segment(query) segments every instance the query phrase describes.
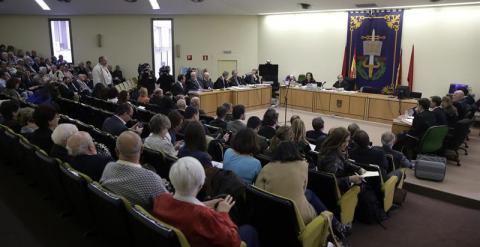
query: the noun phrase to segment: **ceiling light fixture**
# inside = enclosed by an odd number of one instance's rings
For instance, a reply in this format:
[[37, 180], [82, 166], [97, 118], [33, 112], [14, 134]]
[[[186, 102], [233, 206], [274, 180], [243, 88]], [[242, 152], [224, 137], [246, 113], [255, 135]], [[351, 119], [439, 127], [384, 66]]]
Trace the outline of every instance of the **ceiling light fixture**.
[[46, 4], [44, 0], [35, 0], [36, 3], [44, 10], [51, 10], [49, 6]]
[[152, 9], [156, 10], [160, 9], [160, 7], [157, 1], [158, 0], [149, 0], [149, 1], [151, 5]]

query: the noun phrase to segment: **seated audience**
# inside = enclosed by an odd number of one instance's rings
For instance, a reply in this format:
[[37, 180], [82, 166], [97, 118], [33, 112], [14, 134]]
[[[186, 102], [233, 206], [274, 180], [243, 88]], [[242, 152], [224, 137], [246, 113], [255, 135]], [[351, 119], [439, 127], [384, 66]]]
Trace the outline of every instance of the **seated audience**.
[[50, 151], [50, 156], [57, 158], [65, 162], [70, 162], [70, 157], [66, 148], [68, 138], [70, 137], [79, 131], [78, 129], [75, 125], [67, 123], [62, 123], [64, 124], [59, 124], [52, 133], [51, 138], [53, 142], [53, 145]]
[[175, 194], [164, 193], [158, 196], [155, 200], [153, 214], [161, 220], [179, 229], [186, 237], [191, 246], [196, 246], [200, 247], [207, 246], [240, 246], [241, 240], [247, 242], [248, 246], [258, 246], [258, 241], [255, 230], [251, 227], [246, 225], [239, 228], [233, 222], [230, 218], [229, 213], [235, 202], [229, 194], [224, 198], [202, 202], [197, 199], [197, 195], [204, 184], [206, 177], [204, 169], [200, 163], [195, 159], [190, 157], [180, 158], [171, 168], [169, 175], [170, 180], [175, 190]]
[[179, 145], [177, 142], [176, 134], [179, 132], [182, 127], [183, 120], [183, 116], [180, 112], [176, 110], [172, 110], [168, 115], [171, 125], [171, 127], [169, 130], [167, 137], [171, 142], [173, 144], [176, 146]]
[[180, 158], [184, 157], [189, 156], [193, 157], [200, 161], [201, 164], [205, 167], [212, 167], [212, 160], [211, 156], [207, 152], [207, 141], [205, 132], [204, 127], [200, 122], [196, 121], [190, 121], [185, 129], [184, 136], [184, 140], [185, 144], [180, 149], [178, 153], [178, 157]]
[[260, 149], [259, 152], [264, 152], [268, 147], [269, 146], [268, 139], [262, 136], [258, 135], [258, 131], [259, 131], [261, 124], [261, 119], [255, 116], [253, 116], [249, 118], [247, 122], [247, 128], [252, 129], [255, 133], [257, 135], [257, 139], [258, 143]]
[[135, 133], [131, 131], [125, 131], [118, 136], [116, 144], [116, 148], [118, 155], [118, 161], [108, 163], [105, 168], [100, 179], [100, 183], [109, 190], [124, 197], [134, 204], [137, 204], [149, 210], [152, 208], [153, 200], [162, 193], [168, 192], [166, 191], [162, 178], [152, 171], [143, 168], [140, 164], [140, 157], [142, 150], [142, 142], [139, 136]]
[[437, 125], [447, 125], [447, 118], [444, 110], [441, 106], [442, 100], [439, 96], [433, 96], [429, 99], [431, 99], [430, 108], [433, 113], [434, 113]]
[[257, 153], [259, 148], [257, 142], [256, 133], [252, 130], [248, 128], [243, 129], [239, 130], [232, 140], [231, 143], [231, 148], [229, 148], [225, 151], [223, 165], [223, 169], [232, 171], [238, 176], [244, 180], [248, 184], [252, 184], [260, 171], [262, 167], [260, 161], [253, 157], [254, 154]]
[[143, 87], [141, 87], [138, 91], [139, 97], [138, 95], [137, 102], [143, 104], [148, 104], [150, 100], [149, 95], [148, 97], [148, 92], [147, 88]]
[[315, 79], [313, 78], [313, 74], [311, 72], [307, 72], [306, 75], [305, 79], [303, 81], [299, 82], [304, 86], [311, 83], [316, 83]]
[[149, 125], [151, 133], [145, 140], [144, 145], [146, 147], [163, 153], [172, 156], [176, 157], [179, 146], [174, 146], [167, 136], [168, 132], [171, 127], [170, 121], [168, 117], [162, 114], [155, 114], [150, 120]]
[[321, 117], [317, 117], [312, 120], [312, 124], [313, 130], [310, 130], [306, 132], [306, 136], [309, 141], [311, 140], [314, 141], [315, 145], [316, 145], [316, 149], [315, 152], [319, 150], [321, 145], [327, 136], [327, 134], [323, 132], [324, 126], [324, 121]]
[[263, 136], [269, 139], [272, 139], [275, 134], [277, 125], [278, 123], [278, 117], [279, 115], [274, 108], [269, 108], [264, 114], [262, 122], [262, 126], [261, 126], [259, 131], [259, 135]]
[[107, 99], [106, 100], [107, 102], [116, 103], [114, 104], [118, 103], [118, 98], [119, 94], [118, 90], [114, 87], [109, 87], [106, 94]]
[[14, 77], [13, 77], [6, 82], [6, 86], [2, 93], [3, 94], [9, 97], [14, 100], [20, 101], [23, 99], [18, 91], [19, 86], [21, 82], [18, 78]]
[[130, 97], [130, 95], [128, 91], [125, 90], [121, 90], [123, 91], [119, 92], [117, 99], [117, 104], [122, 104], [129, 103]]
[[159, 88], [158, 88], [154, 90], [151, 98], [150, 99], [149, 103], [152, 104], [158, 105], [162, 105], [163, 96], [163, 90]]
[[182, 133], [184, 133], [187, 126], [190, 122], [199, 122], [199, 118], [200, 120], [198, 109], [190, 106], [188, 107], [187, 107], [183, 114], [184, 118], [182, 125], [182, 126], [179, 132]]
[[445, 95], [442, 99], [442, 101], [441, 106], [445, 113], [446, 117], [447, 124], [451, 127], [455, 125], [455, 124], [458, 120], [458, 114], [457, 110], [455, 106], [453, 106], [452, 100], [450, 97], [446, 96]]
[[393, 150], [393, 144], [394, 146], [396, 140], [396, 136], [391, 132], [386, 132], [382, 134], [381, 139], [382, 147], [376, 147], [382, 150], [387, 154], [389, 154], [393, 156], [394, 164], [399, 168], [409, 168], [413, 169], [415, 163], [407, 158], [403, 153], [395, 150]]
[[227, 113], [227, 109], [223, 106], [218, 106], [216, 112], [216, 119], [210, 121], [208, 124], [212, 126], [220, 128], [225, 131], [226, 129], [227, 131], [227, 123], [225, 120], [225, 118]]
[[323, 143], [319, 152], [318, 163], [318, 170], [334, 174], [337, 178], [338, 185], [343, 194], [345, 192], [350, 188], [351, 184], [362, 184], [362, 179], [358, 174], [366, 173], [364, 169], [350, 162], [347, 157], [347, 149], [350, 139], [350, 135], [347, 129], [339, 127], [331, 130]]
[[228, 78], [227, 80], [228, 76], [229, 73], [226, 71], [225, 70], [219, 78], [218, 78], [214, 84], [213, 88], [216, 89], [222, 89], [227, 88], [229, 87]]
[[187, 106], [185, 99], [178, 99], [176, 103], [176, 105], [177, 109], [181, 111], [185, 111]]
[[133, 108], [130, 104], [126, 103], [118, 106], [114, 115], [104, 120], [102, 127], [102, 130], [116, 136], [120, 135], [124, 131], [130, 130], [140, 134], [142, 133], [143, 129], [138, 123], [129, 129], [126, 124], [132, 119], [133, 113]]
[[35, 131], [38, 127], [35, 123], [33, 117], [33, 115], [34, 109], [30, 107], [25, 107], [18, 110], [17, 120], [18, 122], [21, 127], [20, 134], [25, 135], [29, 135]]
[[200, 115], [204, 116], [205, 115], [207, 114], [201, 109], [200, 108], [200, 98], [198, 97], [192, 97], [190, 101], [190, 106], [195, 108], [198, 109]]
[[280, 143], [280, 142], [285, 141], [293, 141], [293, 133], [290, 126], [281, 126], [276, 130], [276, 134], [273, 137], [270, 142], [270, 145], [266, 153], [271, 156], [275, 153], [276, 149]]
[[227, 109], [227, 113], [225, 119], [226, 123], [227, 122], [231, 121], [233, 117], [232, 118], [233, 105], [231, 103], [227, 102], [223, 103], [222, 106], [223, 106]]
[[246, 126], [244, 122], [243, 124], [243, 120], [245, 120], [245, 106], [241, 105], [235, 105], [233, 108], [232, 115], [232, 119], [231, 121], [227, 123], [227, 130], [232, 132], [232, 136], [233, 136], [240, 130], [247, 127]]
[[299, 118], [295, 119], [292, 123], [291, 128], [293, 135], [293, 141], [300, 152], [300, 153], [305, 154], [312, 150], [309, 143], [306, 139], [306, 132], [304, 122]]
[[66, 148], [70, 157], [69, 164], [75, 169], [87, 175], [95, 181], [99, 181], [101, 177], [105, 167], [109, 162], [113, 161], [110, 156], [106, 156], [98, 154], [95, 143], [94, 143], [92, 138], [88, 132], [80, 131], [67, 138]]
[[0, 114], [2, 115], [2, 119], [1, 124], [2, 124], [8, 127], [17, 133], [20, 132], [20, 131], [22, 127], [18, 121], [17, 116], [18, 116], [19, 108], [19, 103], [15, 100], [8, 100], [3, 102], [2, 102], [0, 106]]
[[[309, 223], [319, 214], [328, 209], [312, 191], [305, 188], [308, 180], [308, 165], [292, 141], [282, 141], [279, 145], [272, 157], [272, 161], [265, 166], [260, 172], [256, 180], [255, 186], [280, 196], [293, 200], [300, 213], [305, 224]], [[350, 228], [342, 224], [334, 218], [332, 222], [337, 235], [344, 237], [344, 236]]]
[[181, 74], [180, 73], [177, 77], [177, 81], [172, 85], [171, 92], [174, 95], [172, 96], [183, 95], [185, 94], [185, 85], [186, 79], [185, 75]]
[[33, 118], [38, 128], [31, 134], [30, 138], [30, 142], [43, 150], [47, 152], [52, 149], [53, 143], [51, 137], [53, 131], [58, 125], [59, 117], [56, 110], [52, 106], [46, 105], [39, 105], [35, 110], [33, 114]]

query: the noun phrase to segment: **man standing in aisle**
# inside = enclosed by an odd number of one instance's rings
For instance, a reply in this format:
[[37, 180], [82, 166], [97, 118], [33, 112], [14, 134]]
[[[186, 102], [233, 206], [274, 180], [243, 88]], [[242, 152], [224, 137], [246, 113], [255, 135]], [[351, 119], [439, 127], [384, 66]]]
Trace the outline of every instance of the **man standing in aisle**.
[[98, 64], [93, 68], [92, 73], [93, 80], [94, 86], [99, 83], [101, 83], [106, 87], [107, 87], [112, 84], [112, 77], [108, 69], [107, 64], [108, 62], [106, 57], [104, 56], [100, 56], [98, 60], [99, 60]]

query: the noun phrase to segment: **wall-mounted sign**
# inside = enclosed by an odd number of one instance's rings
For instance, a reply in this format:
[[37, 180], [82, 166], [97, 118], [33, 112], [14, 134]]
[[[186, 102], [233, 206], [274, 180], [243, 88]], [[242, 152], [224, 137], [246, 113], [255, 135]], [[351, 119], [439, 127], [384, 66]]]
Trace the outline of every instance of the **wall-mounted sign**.
[[192, 55], [187, 55], [187, 60], [192, 60]]
[[202, 57], [203, 61], [207, 61], [208, 59], [208, 55], [203, 55]]

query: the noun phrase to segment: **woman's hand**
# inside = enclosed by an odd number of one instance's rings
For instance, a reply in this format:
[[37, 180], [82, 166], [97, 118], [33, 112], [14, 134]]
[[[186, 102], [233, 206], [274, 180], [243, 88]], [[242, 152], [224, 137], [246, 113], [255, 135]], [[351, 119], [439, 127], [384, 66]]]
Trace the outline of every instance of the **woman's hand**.
[[358, 175], [353, 175], [349, 177], [349, 181], [355, 184], [361, 184], [362, 182], [362, 178]]
[[362, 167], [359, 171], [360, 176], [361, 175], [366, 173], [367, 171], [363, 168]]
[[235, 202], [231, 196], [229, 195], [227, 195], [227, 197], [219, 202], [217, 208], [216, 206], [216, 211], [220, 212], [224, 212], [228, 213], [231, 209], [234, 206]]

